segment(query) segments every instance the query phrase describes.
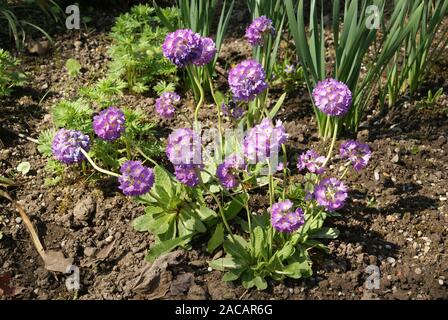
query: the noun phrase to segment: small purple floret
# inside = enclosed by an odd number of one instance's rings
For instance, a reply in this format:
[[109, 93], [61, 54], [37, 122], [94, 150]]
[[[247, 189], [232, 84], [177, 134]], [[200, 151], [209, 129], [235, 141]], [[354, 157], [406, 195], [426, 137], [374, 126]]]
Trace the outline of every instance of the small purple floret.
[[179, 104], [180, 100], [180, 96], [177, 93], [173, 92], [165, 92], [161, 94], [161, 95], [156, 101], [155, 108], [160, 117], [165, 118], [165, 119], [172, 118], [175, 112], [175, 106]]
[[355, 170], [359, 171], [366, 167], [371, 157], [372, 153], [369, 146], [365, 144], [353, 140], [349, 140], [341, 144], [340, 149], [340, 156], [342, 159], [346, 159], [350, 160]]
[[85, 135], [81, 132], [76, 130], [69, 130], [62, 127], [56, 134], [52, 143], [52, 152], [54, 157], [58, 160], [66, 164], [71, 164], [76, 163], [81, 161], [86, 158], [79, 148], [83, 148], [86, 152], [90, 150], [90, 140], [89, 136]]
[[317, 174], [322, 174], [325, 170], [326, 169], [322, 166], [325, 162], [326, 158], [324, 156], [320, 156], [315, 150], [311, 149], [300, 155], [298, 159], [297, 166], [299, 170], [302, 170], [307, 169], [309, 172]]
[[117, 108], [113, 107], [109, 107], [101, 112], [93, 118], [93, 128], [97, 136], [104, 140], [109, 141], [113, 141], [119, 138], [125, 130], [125, 116], [123, 112]]
[[290, 200], [286, 200], [273, 204], [270, 210], [271, 216], [271, 224], [277, 231], [285, 233], [289, 233], [293, 232], [301, 227], [305, 222], [303, 210], [300, 207], [295, 210], [291, 210], [294, 204]]
[[253, 21], [246, 29], [245, 37], [251, 46], [263, 46], [264, 42], [264, 37], [269, 35], [274, 36], [275, 34], [275, 29], [272, 24], [272, 20], [267, 18], [266, 16], [261, 16], [253, 20]]
[[228, 80], [230, 88], [233, 94], [235, 100], [245, 101], [249, 101], [253, 100], [268, 87], [268, 85], [265, 80], [266, 74], [261, 64], [254, 60], [245, 60], [240, 63], [236, 66], [230, 70]]
[[319, 205], [324, 206], [327, 210], [332, 211], [338, 210], [343, 207], [347, 198], [347, 187], [339, 180], [335, 178], [328, 178], [323, 180], [314, 188], [314, 195]]
[[330, 116], [342, 117], [347, 113], [350, 107], [352, 100], [352, 94], [350, 90], [347, 85], [334, 79], [325, 79], [327, 80], [320, 81], [314, 89], [312, 93], [315, 105], [324, 113]]
[[143, 166], [140, 161], [127, 161], [121, 166], [120, 171], [122, 175], [118, 178], [119, 184], [120, 182], [119, 188], [125, 195], [130, 196], [137, 196], [142, 195], [150, 191], [154, 183], [155, 179], [153, 169]]

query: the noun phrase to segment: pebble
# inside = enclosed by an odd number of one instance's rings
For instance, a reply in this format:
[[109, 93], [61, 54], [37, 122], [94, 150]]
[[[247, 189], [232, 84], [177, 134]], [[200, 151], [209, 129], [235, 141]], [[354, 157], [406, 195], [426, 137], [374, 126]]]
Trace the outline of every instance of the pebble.
[[392, 157], [391, 162], [396, 163], [398, 163], [399, 159], [399, 155], [397, 154], [395, 154], [393, 158]]
[[392, 248], [392, 246], [387, 244], [385, 246], [386, 249], [391, 250]]
[[422, 272], [423, 271], [419, 268], [417, 268], [413, 271], [418, 275], [420, 275]]
[[114, 237], [115, 236], [112, 235], [108, 236], [105, 240], [106, 242], [111, 243], [114, 239]]
[[22, 222], [22, 218], [21, 217], [17, 217], [15, 220], [16, 223], [19, 224]]
[[394, 264], [396, 261], [393, 257], [389, 257], [386, 259], [390, 264]]
[[422, 231], [419, 230], [417, 233], [418, 237], [421, 237], [422, 235]]
[[444, 284], [444, 280], [440, 279], [438, 281], [439, 285], [443, 286]]
[[394, 222], [396, 221], [396, 217], [392, 215], [387, 215], [386, 217], [386, 221], [390, 222]]

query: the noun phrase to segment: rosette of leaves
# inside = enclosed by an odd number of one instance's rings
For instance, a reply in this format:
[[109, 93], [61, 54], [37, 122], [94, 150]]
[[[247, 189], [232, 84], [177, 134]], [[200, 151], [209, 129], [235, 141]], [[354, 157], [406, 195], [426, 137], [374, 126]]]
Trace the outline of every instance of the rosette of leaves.
[[[147, 91], [150, 85], [161, 79], [165, 79], [172, 82], [176, 79], [175, 75], [177, 70], [177, 67], [164, 58], [161, 47], [168, 32], [167, 28], [163, 27], [153, 8], [148, 5], [138, 5], [131, 8], [130, 12], [124, 14], [118, 17], [110, 35], [113, 41], [109, 53], [112, 59], [109, 72], [112, 77], [119, 78], [127, 82], [127, 87], [138, 94]], [[163, 9], [166, 16], [170, 21], [174, 21], [179, 15], [178, 10], [173, 8]]]
[[[251, 231], [246, 221], [239, 220], [243, 230], [252, 237], [252, 242], [243, 236], [235, 235], [224, 240], [223, 246], [226, 256], [209, 262], [211, 268], [225, 272], [223, 281], [233, 281], [240, 280], [243, 286], [248, 289], [254, 287], [260, 290], [267, 289], [267, 278], [280, 281], [286, 278], [296, 279], [309, 277], [313, 274], [312, 263], [308, 251], [314, 247], [327, 250], [326, 246], [318, 239], [336, 239], [339, 233], [336, 229], [323, 226], [325, 219], [330, 215], [321, 209], [308, 207], [305, 211], [305, 224], [295, 232], [288, 234], [273, 232], [270, 222], [270, 216], [266, 213], [262, 215], [253, 215]], [[287, 197], [303, 207], [305, 192], [301, 185], [291, 185]]]
[[6, 96], [10, 95], [14, 87], [22, 86], [25, 82], [26, 77], [24, 73], [19, 70], [20, 61], [10, 55], [10, 53], [0, 48], [0, 97]]

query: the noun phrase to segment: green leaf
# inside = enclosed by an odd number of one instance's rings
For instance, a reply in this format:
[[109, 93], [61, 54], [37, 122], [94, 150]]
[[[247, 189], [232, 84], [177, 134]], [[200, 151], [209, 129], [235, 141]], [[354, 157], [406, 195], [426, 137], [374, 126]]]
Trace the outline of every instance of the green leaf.
[[165, 253], [167, 253], [171, 251], [177, 247], [183, 244], [186, 240], [190, 238], [189, 236], [182, 236], [184, 237], [173, 238], [175, 239], [166, 240], [155, 245], [151, 248], [147, 256], [146, 255], [146, 260], [152, 262], [158, 257]]
[[24, 175], [25, 175], [29, 172], [31, 168], [31, 164], [29, 162], [25, 161], [26, 162], [22, 162], [17, 166], [16, 170]]
[[236, 269], [241, 268], [241, 265], [234, 258], [230, 257], [224, 257], [226, 258], [222, 258], [214, 260], [210, 262], [209, 261], [209, 266], [213, 269], [221, 271], [225, 271], [228, 269]]
[[198, 214], [201, 220], [205, 222], [218, 217], [217, 213], [213, 210], [205, 206], [201, 206], [197, 211]]
[[168, 203], [173, 194], [173, 185], [172, 180], [168, 171], [160, 166], [156, 166], [155, 168], [154, 166], [155, 178], [155, 189], [157, 193], [162, 199], [164, 201], [165, 199]]
[[247, 200], [247, 196], [244, 194], [240, 194], [236, 196], [235, 195], [234, 199], [224, 206], [224, 213], [227, 219], [230, 220], [237, 216], [244, 206], [244, 204]]
[[282, 94], [282, 95], [278, 100], [274, 107], [273, 107], [269, 113], [269, 116], [271, 119], [275, 117], [283, 103], [286, 97], [287, 92], [286, 94], [286, 92]]
[[152, 220], [153, 220], [152, 215], [148, 214], [145, 214], [136, 218], [132, 221], [132, 225], [136, 231], [143, 232], [149, 231], [149, 227], [148, 227]]
[[267, 258], [267, 254], [266, 249], [267, 248], [265, 238], [265, 234], [262, 228], [258, 226], [253, 229], [254, 244], [255, 256], [258, 257], [263, 257]]
[[237, 280], [241, 275], [241, 273], [245, 270], [241, 269], [235, 269], [227, 272], [223, 275], [222, 280], [228, 282]]
[[251, 259], [249, 252], [248, 245], [248, 243], [241, 237], [237, 235], [233, 235], [233, 239], [229, 237], [229, 239], [225, 240], [223, 245], [225, 252], [229, 254], [230, 256], [234, 257], [240, 261], [244, 261], [247, 265]]
[[78, 76], [80, 74], [81, 66], [81, 64], [75, 59], [71, 58], [67, 60], [65, 66], [67, 68], [69, 75], [69, 76], [73, 78]]
[[332, 239], [336, 239], [339, 235], [340, 231], [335, 228], [323, 227], [318, 230], [314, 231], [311, 233], [309, 235], [310, 238], [315, 238]]
[[258, 290], [265, 290], [267, 288], [267, 284], [266, 280], [259, 276], [258, 276], [253, 279], [253, 282], [255, 286], [256, 286]]
[[224, 242], [224, 227], [222, 223], [219, 223], [216, 227], [214, 232], [211, 237], [208, 243], [207, 248], [208, 252], [211, 253], [217, 248]]

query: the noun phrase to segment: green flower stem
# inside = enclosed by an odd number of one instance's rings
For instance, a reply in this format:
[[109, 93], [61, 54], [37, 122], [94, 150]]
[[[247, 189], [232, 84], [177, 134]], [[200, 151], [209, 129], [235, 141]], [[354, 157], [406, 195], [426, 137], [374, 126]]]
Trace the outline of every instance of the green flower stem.
[[[272, 208], [274, 200], [274, 194], [273, 179], [272, 170], [269, 159], [268, 158], [267, 162], [269, 173], [269, 194], [270, 204], [270, 208]], [[273, 229], [272, 224], [268, 229], [268, 236], [269, 256], [273, 255], [272, 254], [273, 242]]]
[[349, 161], [346, 165], [346, 167], [344, 171], [340, 177], [339, 180], [342, 180], [345, 176], [347, 173], [349, 169], [349, 166], [347, 166], [351, 163]]
[[247, 199], [244, 204], [245, 210], [246, 210], [248, 223], [250, 240], [251, 247], [254, 248], [254, 243], [252, 231], [251, 214], [251, 212], [248, 203], [249, 199], [249, 195], [246, 189], [243, 184], [243, 183], [240, 182], [240, 183], [245, 194], [246, 195]]
[[[225, 226], [233, 241], [235, 241], [233, 233], [231, 230], [227, 220], [225, 216], [224, 211], [222, 207], [221, 203], [217, 197], [216, 196], [216, 195], [210, 192], [210, 194], [216, 203], [218, 207], [221, 217]], [[197, 167], [196, 170], [196, 172], [199, 178], [199, 181], [201, 186], [204, 191], [207, 191], [207, 189], [202, 179], [200, 171]]]
[[288, 184], [288, 179], [289, 177], [287, 175], [287, 155], [286, 148], [285, 144], [282, 144], [282, 149], [284, 158], [283, 161], [283, 183], [282, 200], [285, 200], [286, 196], [286, 187]]
[[334, 125], [334, 129], [333, 136], [330, 147], [327, 157], [323, 165], [323, 166], [327, 166], [326, 165], [330, 159], [333, 151], [334, 147], [338, 132], [338, 126], [339, 122], [337, 120]]
[[137, 151], [141, 155], [147, 160], [151, 162], [154, 166], [159, 166], [159, 164], [151, 158], [148, 156], [142, 151], [140, 147], [136, 146], [134, 146]]
[[197, 85], [200, 92], [200, 98], [195, 110], [194, 115], [194, 125], [197, 127], [194, 129], [198, 129], [198, 114], [201, 107], [203, 105], [205, 96], [204, 91], [201, 84], [196, 72], [194, 72], [194, 76], [193, 77], [196, 84]]
[[128, 135], [125, 134], [124, 137], [126, 149], [126, 153], [129, 160], [133, 159], [132, 158], [131, 147], [131, 141], [128, 136]]
[[213, 86], [213, 84], [211, 76], [207, 69], [204, 70], [207, 74], [210, 90], [211, 93], [217, 109], [218, 123], [218, 127], [220, 143], [220, 155], [222, 158], [223, 154], [223, 140], [222, 136], [223, 136], [222, 128], [221, 111], [221, 106], [217, 100], [215, 94]]
[[95, 164], [91, 158], [88, 154], [84, 149], [80, 148], [80, 150], [89, 162], [93, 167], [96, 170], [102, 173], [112, 176], [116, 177], [120, 177], [120, 174], [115, 173], [101, 168]]

